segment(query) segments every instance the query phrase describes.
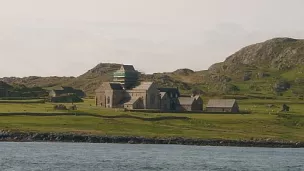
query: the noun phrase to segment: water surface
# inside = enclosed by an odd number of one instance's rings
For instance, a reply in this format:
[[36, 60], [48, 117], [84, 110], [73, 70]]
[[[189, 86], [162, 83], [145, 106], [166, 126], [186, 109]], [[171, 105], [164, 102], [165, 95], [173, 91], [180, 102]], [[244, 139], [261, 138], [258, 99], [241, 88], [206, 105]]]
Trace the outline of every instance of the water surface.
[[95, 170], [116, 171], [120, 170], [127, 171], [135, 171], [133, 170], [148, 171], [201, 171], [205, 170], [226, 171], [240, 170], [259, 171], [269, 170], [278, 171], [304, 171], [304, 149], [288, 149], [266, 148], [210, 147], [188, 146], [166, 145], [140, 145], [118, 144], [99, 144], [77, 143], [14, 143], [0, 142], [0, 171], [32, 171], [36, 170], [63, 171], [67, 170], [74, 171]]

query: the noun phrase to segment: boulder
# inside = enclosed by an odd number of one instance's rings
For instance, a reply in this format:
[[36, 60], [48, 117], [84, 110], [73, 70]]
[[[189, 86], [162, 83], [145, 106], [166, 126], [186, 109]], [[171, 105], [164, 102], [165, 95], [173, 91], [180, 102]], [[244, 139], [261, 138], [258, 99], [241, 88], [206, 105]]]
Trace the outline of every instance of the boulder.
[[67, 107], [65, 105], [61, 104], [57, 105], [54, 105], [53, 109], [56, 110], [67, 110]]

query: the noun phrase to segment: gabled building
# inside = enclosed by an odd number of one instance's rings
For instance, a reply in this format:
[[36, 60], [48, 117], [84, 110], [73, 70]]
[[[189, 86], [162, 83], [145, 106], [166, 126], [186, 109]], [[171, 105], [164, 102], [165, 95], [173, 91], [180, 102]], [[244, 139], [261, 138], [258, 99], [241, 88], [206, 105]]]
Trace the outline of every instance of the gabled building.
[[239, 107], [237, 101], [234, 99], [210, 99], [206, 107], [206, 111], [209, 112], [221, 112], [238, 113], [239, 111]]
[[139, 75], [138, 71], [136, 71], [132, 65], [122, 65], [120, 69], [114, 73], [113, 78], [113, 82], [106, 82], [101, 85], [96, 91], [96, 106], [101, 106], [107, 108], [116, 108], [137, 109], [159, 109], [160, 103], [159, 92], [156, 85], [152, 82], [138, 82]]
[[128, 102], [124, 103], [124, 108], [129, 110], [138, 109], [144, 109], [144, 102], [142, 98], [132, 98], [134, 99], [130, 99]]
[[155, 83], [151, 82], [139, 82], [139, 74], [132, 65], [122, 65], [120, 69], [114, 73], [113, 78], [113, 82], [104, 82], [96, 91], [96, 95], [95, 99], [96, 103], [96, 106], [100, 106], [106, 108], [123, 108], [131, 110], [136, 109], [155, 109], [163, 111], [202, 111], [202, 99], [198, 96], [188, 97], [184, 98], [180, 98], [180, 93], [178, 88], [159, 88]]
[[172, 103], [170, 97], [167, 92], [160, 92], [160, 110], [164, 111], [168, 111], [172, 110], [171, 103]]
[[126, 93], [121, 84], [117, 83], [104, 82], [95, 92], [96, 92], [96, 95], [95, 100], [96, 106], [100, 106], [106, 108], [116, 108], [123, 107], [123, 102]]
[[178, 104], [179, 104], [178, 99], [180, 97], [180, 93], [178, 89], [179, 88], [158, 88], [158, 89], [160, 93], [160, 107], [162, 111], [173, 111], [177, 110]]
[[10, 89], [13, 87], [8, 84], [2, 81], [0, 81], [0, 97], [8, 97], [9, 95], [9, 89]]
[[152, 82], [142, 82], [137, 86], [131, 89], [126, 90], [122, 85], [123, 84], [118, 83], [104, 82], [96, 91], [96, 106], [100, 106], [106, 108], [116, 108], [139, 109], [159, 109], [159, 101], [158, 91], [156, 85]]
[[8, 90], [4, 88], [0, 88], [0, 97], [8, 97], [9, 92], [8, 91]]
[[131, 89], [127, 90], [126, 90], [128, 98], [132, 100], [132, 99], [136, 99], [141, 98], [143, 102], [143, 109], [159, 109], [160, 107], [160, 103], [159, 92], [155, 83], [151, 82], [141, 82], [139, 85]]
[[75, 89], [71, 87], [61, 86], [63, 87], [61, 87], [58, 89], [54, 89], [49, 92], [49, 96], [52, 97], [58, 97], [63, 95], [74, 94], [79, 97], [82, 98], [86, 97], [85, 96], [85, 94], [82, 90], [76, 89]]
[[179, 97], [178, 100], [179, 100], [179, 104], [178, 111], [195, 111], [200, 112], [198, 111], [203, 111], [203, 102], [202, 98], [198, 95], [196, 96], [187, 96]]

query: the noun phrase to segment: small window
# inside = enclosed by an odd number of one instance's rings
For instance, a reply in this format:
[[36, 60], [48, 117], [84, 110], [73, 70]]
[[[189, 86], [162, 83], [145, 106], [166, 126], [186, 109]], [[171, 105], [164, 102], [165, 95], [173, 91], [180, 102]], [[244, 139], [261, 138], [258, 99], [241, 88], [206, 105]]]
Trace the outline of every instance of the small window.
[[108, 97], [107, 100], [107, 104], [110, 104], [110, 97]]
[[151, 104], [155, 104], [155, 95], [153, 94], [151, 94], [150, 98], [150, 102]]

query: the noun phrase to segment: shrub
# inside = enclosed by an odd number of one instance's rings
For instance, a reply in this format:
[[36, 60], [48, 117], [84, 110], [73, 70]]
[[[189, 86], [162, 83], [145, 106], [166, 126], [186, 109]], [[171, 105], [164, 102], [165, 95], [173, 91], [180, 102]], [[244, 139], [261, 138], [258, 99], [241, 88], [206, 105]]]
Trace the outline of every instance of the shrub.
[[239, 87], [235, 85], [231, 84], [224, 84], [222, 87], [222, 91], [227, 94], [231, 93], [235, 93], [240, 91]]
[[56, 103], [76, 103], [83, 102], [83, 100], [79, 97], [74, 94], [67, 94], [69, 95], [64, 95], [57, 97], [51, 97], [50, 101]]
[[278, 92], [282, 92], [286, 91], [291, 87], [290, 83], [285, 80], [280, 80], [278, 81], [274, 84], [273, 88], [276, 93]]

